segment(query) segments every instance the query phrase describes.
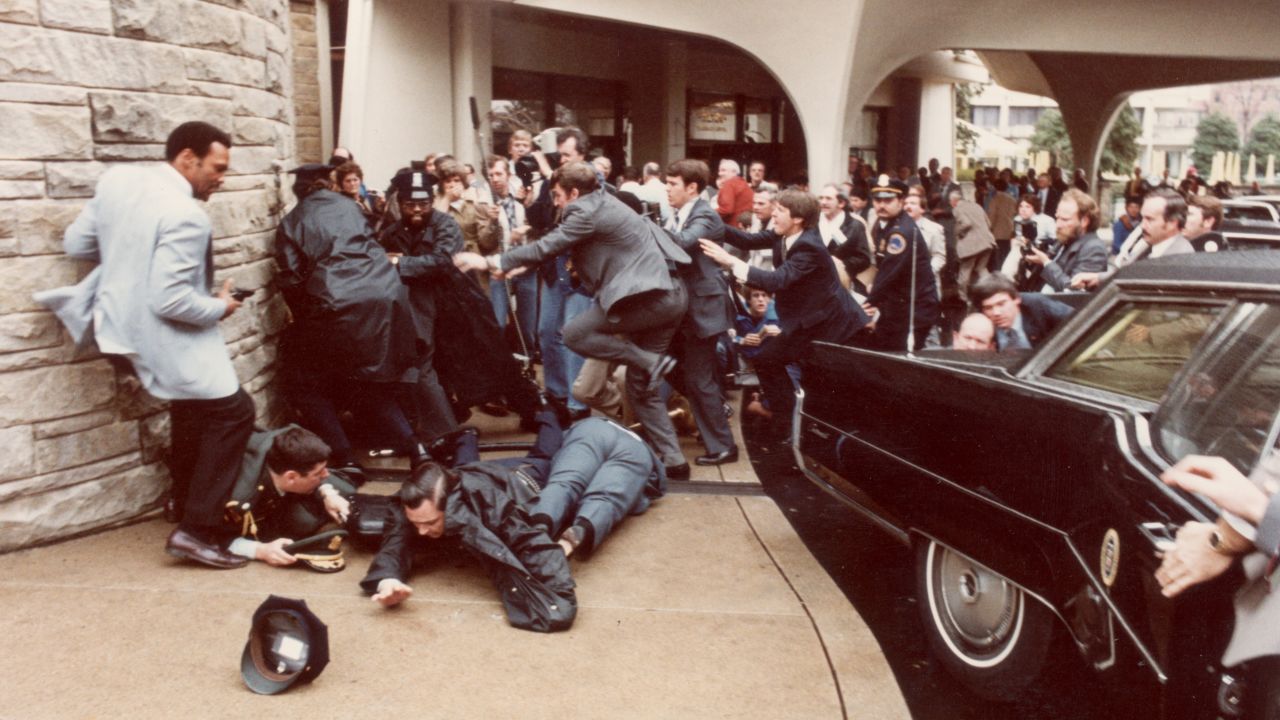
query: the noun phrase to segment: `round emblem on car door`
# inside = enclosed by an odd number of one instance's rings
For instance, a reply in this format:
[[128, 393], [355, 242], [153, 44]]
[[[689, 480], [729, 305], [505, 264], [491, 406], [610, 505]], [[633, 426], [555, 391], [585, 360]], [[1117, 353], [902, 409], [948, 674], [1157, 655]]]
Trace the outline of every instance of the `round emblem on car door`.
[[1106, 531], [1102, 542], [1100, 556], [1100, 570], [1102, 580], [1107, 587], [1111, 587], [1117, 577], [1120, 554], [1120, 539], [1117, 531], [1113, 528]]

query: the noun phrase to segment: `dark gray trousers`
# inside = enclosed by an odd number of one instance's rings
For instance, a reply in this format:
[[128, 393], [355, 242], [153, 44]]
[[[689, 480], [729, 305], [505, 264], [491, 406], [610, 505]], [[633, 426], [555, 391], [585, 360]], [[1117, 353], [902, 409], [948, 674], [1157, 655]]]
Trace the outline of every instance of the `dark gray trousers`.
[[683, 282], [676, 278], [675, 288], [669, 291], [653, 291], [618, 301], [607, 314], [597, 301], [565, 326], [563, 332], [564, 344], [581, 356], [619, 362], [627, 365], [626, 388], [633, 410], [658, 454], [667, 466], [679, 465], [685, 462], [674, 427], [659, 394], [647, 390], [650, 373], [660, 358], [669, 348], [672, 339], [687, 309], [687, 292]]

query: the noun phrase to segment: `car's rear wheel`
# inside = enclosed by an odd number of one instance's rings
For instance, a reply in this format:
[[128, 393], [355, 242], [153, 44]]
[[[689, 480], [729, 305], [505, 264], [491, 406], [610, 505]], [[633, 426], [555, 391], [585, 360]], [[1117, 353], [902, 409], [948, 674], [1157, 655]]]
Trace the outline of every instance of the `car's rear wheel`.
[[917, 576], [919, 605], [932, 649], [949, 671], [984, 697], [997, 700], [1011, 700], [1036, 679], [1047, 657], [1052, 638], [1054, 621], [1050, 612], [1003, 576], [930, 539], [917, 545]]

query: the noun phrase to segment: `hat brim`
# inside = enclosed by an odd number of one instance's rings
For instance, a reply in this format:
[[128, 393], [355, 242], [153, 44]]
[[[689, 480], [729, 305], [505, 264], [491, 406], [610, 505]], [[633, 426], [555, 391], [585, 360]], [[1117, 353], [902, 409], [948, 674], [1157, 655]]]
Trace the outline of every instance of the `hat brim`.
[[273, 695], [283, 692], [299, 682], [302, 674], [301, 672], [286, 676], [276, 676], [272, 673], [268, 673], [261, 670], [254, 661], [251, 647], [252, 639], [246, 642], [242, 655], [241, 670], [242, 678], [248, 688], [256, 694]]
[[902, 193], [890, 190], [881, 190], [877, 191], [870, 192], [870, 198], [875, 199], [887, 199], [898, 198], [902, 196]]

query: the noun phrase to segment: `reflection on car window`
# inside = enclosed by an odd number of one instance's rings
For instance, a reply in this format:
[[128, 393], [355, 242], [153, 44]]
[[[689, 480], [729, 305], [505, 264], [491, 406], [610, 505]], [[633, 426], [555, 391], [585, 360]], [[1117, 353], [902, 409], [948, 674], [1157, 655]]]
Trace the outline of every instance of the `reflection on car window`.
[[1145, 303], [1125, 303], [1120, 305], [1049, 369], [1048, 376], [1086, 386], [1158, 402], [1222, 308], [1206, 306]]
[[1190, 453], [1223, 456], [1245, 474], [1250, 472], [1265, 450], [1275, 446], [1280, 405], [1280, 307], [1250, 303], [1240, 305], [1224, 325], [1224, 331], [1210, 343], [1202, 357], [1190, 370], [1186, 383], [1171, 392], [1155, 423], [1158, 438], [1167, 456], [1175, 459]]

